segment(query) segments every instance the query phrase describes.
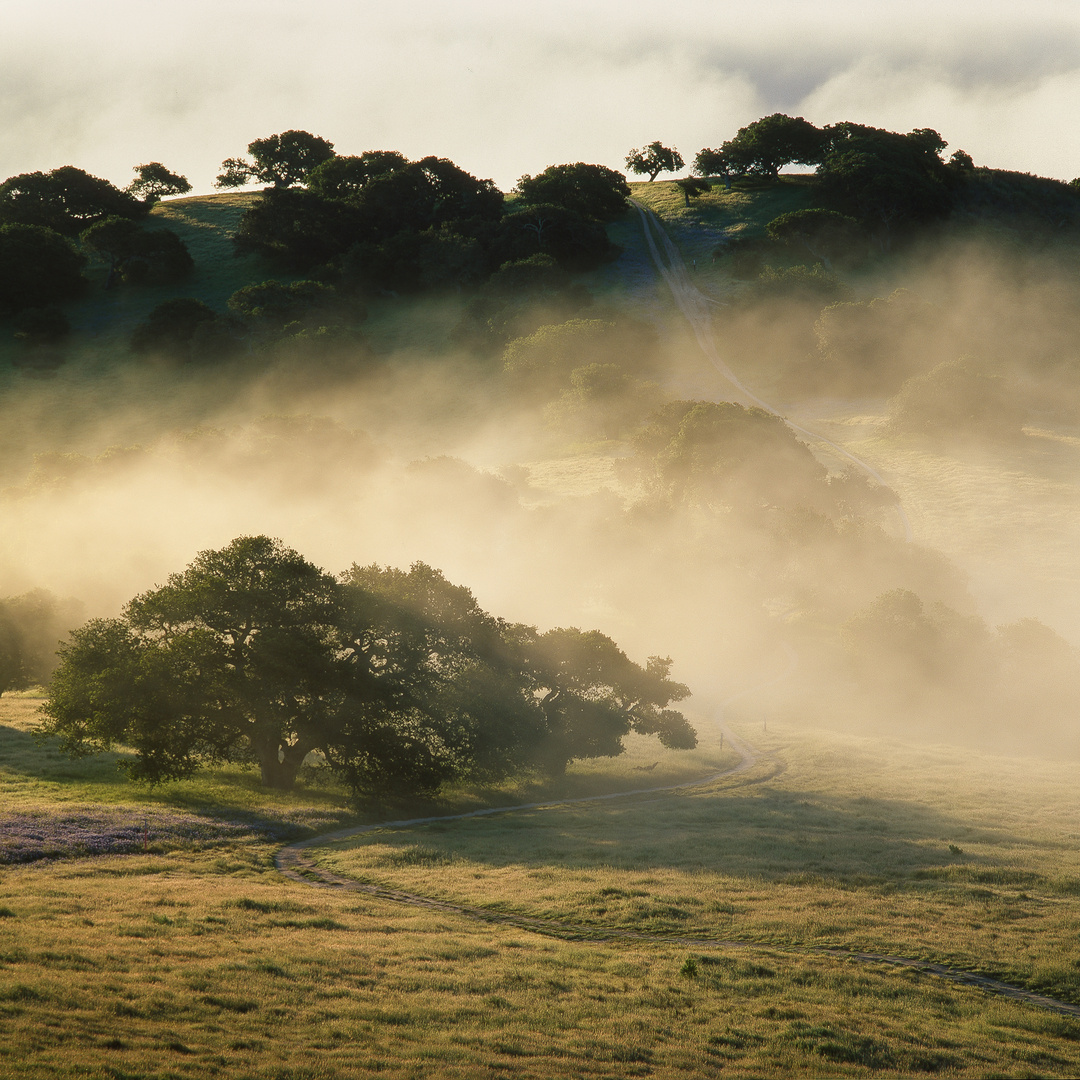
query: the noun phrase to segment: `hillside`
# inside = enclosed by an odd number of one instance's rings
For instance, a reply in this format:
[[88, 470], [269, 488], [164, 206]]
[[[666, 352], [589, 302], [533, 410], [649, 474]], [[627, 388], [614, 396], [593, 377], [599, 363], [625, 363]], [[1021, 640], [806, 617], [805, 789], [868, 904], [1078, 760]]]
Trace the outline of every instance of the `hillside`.
[[926, 198], [895, 219], [886, 199], [855, 216], [835, 210], [845, 177], [740, 175], [687, 199], [676, 180], [629, 184], [603, 170], [555, 203], [501, 194], [447, 162], [392, 156], [390, 173], [347, 199], [299, 187], [164, 201], [144, 217], [99, 228], [84, 293], [43, 315], [18, 311], [0, 325], [0, 1073], [13, 1075], [350, 1076], [694, 1077], [708, 1075], [1076, 1075], [1080, 1024], [1075, 789], [1080, 751], [1080, 457], [1076, 194], [1067, 184], [944, 162], [917, 139]]

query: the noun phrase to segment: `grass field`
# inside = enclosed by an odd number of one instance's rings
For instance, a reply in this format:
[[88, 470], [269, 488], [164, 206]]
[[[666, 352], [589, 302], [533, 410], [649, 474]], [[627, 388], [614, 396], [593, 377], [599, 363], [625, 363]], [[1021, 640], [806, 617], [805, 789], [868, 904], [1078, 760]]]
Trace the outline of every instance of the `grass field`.
[[[72, 762], [32, 736], [39, 700], [7, 695], [0, 699], [0, 1077], [550, 1077], [866, 1075], [1073, 1076], [1080, 1073], [1080, 1021], [912, 970], [843, 955], [869, 952], [941, 963], [1080, 1005], [1080, 764], [840, 736], [761, 719], [749, 706], [731, 721], [763, 754], [751, 771], [680, 790], [585, 803], [588, 796], [701, 781], [737, 762], [705, 717], [698, 750], [673, 752], [633, 737], [624, 756], [575, 764], [564, 778], [449, 790], [436, 802], [403, 801], [356, 810], [338, 785], [313, 773], [287, 796], [260, 790], [255, 772], [231, 766], [156, 789], [129, 784], [112, 754]], [[1074, 436], [1032, 429], [1023, 443], [977, 453], [887, 440], [880, 426], [881, 403], [807, 402], [791, 415], [881, 467], [911, 516], [918, 541], [938, 547], [964, 567], [991, 618], [1059, 612], [1055, 625], [1075, 634], [1075, 542], [1080, 537]], [[168, 201], [153, 212], [190, 245], [196, 277], [176, 289], [99, 292], [71, 309], [80, 356], [46, 384], [10, 372], [12, 420], [0, 432], [5, 484], [23, 482], [37, 444], [98, 454], [96, 417], [107, 417], [110, 443], [151, 442], [160, 430], [191, 428], [225, 402], [232, 377], [125, 368], [126, 335], [152, 307], [173, 295], [197, 295], [221, 310], [234, 289], [272, 274], [258, 259], [232, 259], [229, 235], [252, 194]], [[777, 214], [806, 204], [806, 183], [789, 177], [776, 187], [717, 187], [687, 208], [672, 182], [633, 184], [634, 197], [659, 213], [710, 296], [732, 288], [717, 242], [729, 230], [758, 232]], [[362, 883], [487, 912], [563, 924], [545, 933], [285, 879], [273, 862], [283, 843], [386, 820], [559, 799], [562, 805], [371, 832], [309, 849], [319, 866]], [[598, 299], [665, 322], [665, 344], [681, 341], [671, 297], [657, 287], [636, 211], [610, 227], [621, 258], [583, 278]], [[380, 353], [401, 359], [442, 351], [464, 301], [455, 296], [421, 306], [388, 298], [373, 301], [364, 333]], [[526, 461], [537, 502], [618, 485], [611, 446]], [[432, 394], [432, 411], [451, 412], [454, 401]]]
[[[150, 821], [149, 851], [51, 858], [0, 865], [0, 1075], [33, 1077], [268, 1076], [629, 1076], [922, 1074], [1020, 1076], [1073, 1075], [1080, 1066], [1080, 1022], [910, 971], [814, 954], [823, 945], [926, 957], [1080, 1002], [1080, 858], [1075, 766], [999, 759], [774, 729], [752, 735], [766, 754], [751, 772], [693, 790], [377, 832], [315, 850], [320, 861], [361, 880], [496, 910], [550, 916], [591, 929], [630, 927], [657, 935], [653, 941], [572, 941], [287, 881], [272, 866], [280, 842], [354, 821], [338, 792], [312, 787], [268, 800], [235, 772], [149, 792], [117, 781], [109, 759], [70, 763], [28, 738], [36, 701], [4, 698], [0, 705], [0, 778], [7, 835], [28, 817], [71, 823], [79, 814]], [[735, 760], [706, 730], [698, 759], [636, 745], [606, 773], [601, 762], [571, 778], [563, 793], [684, 780]], [[758, 942], [755, 948], [689, 948], [670, 936]], [[496, 794], [464, 791], [444, 804], [444, 811], [467, 809]], [[502, 793], [523, 798], [561, 795], [535, 789]], [[663, 762], [646, 775], [635, 764]]]

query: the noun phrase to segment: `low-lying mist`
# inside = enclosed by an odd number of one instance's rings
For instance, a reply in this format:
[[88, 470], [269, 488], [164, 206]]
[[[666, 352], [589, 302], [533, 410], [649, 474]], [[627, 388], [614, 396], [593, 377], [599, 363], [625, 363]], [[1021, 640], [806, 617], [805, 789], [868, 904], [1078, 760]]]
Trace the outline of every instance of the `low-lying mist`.
[[[622, 314], [611, 329], [588, 314], [534, 330], [483, 356], [466, 349], [281, 356], [268, 365], [258, 354], [208, 367], [149, 358], [72, 356], [48, 378], [12, 373], [0, 396], [0, 596], [42, 588], [82, 602], [88, 615], [109, 615], [203, 551], [245, 534], [271, 534], [333, 573], [356, 563], [405, 567], [420, 559], [472, 590], [483, 609], [517, 622], [602, 629], [635, 659], [670, 654], [674, 677], [691, 685], [699, 718], [742, 689], [796, 669], [770, 692], [767, 709], [790, 720], [1044, 752], [1080, 752], [1074, 717], [1080, 704], [1079, 623], [1060, 616], [1076, 600], [1077, 578], [1059, 556], [1080, 521], [1076, 420], [1080, 316], [1075, 266], [1055, 252], [1014, 258], [1008, 249], [983, 241], [908, 256], [900, 280], [808, 294], [803, 281], [746, 293], [717, 308], [715, 338], [742, 380], [784, 413], [846, 447], [886, 475], [888, 488], [760, 410], [743, 408], [674, 319], [654, 331]], [[1056, 519], [1033, 530], [1047, 550], [1017, 534], [1016, 523], [1052, 502]], [[980, 506], [971, 476], [1000, 478], [997, 501]], [[915, 543], [905, 542], [895, 509], [898, 498], [914, 524]], [[417, 301], [402, 301], [402, 318], [419, 317]]]

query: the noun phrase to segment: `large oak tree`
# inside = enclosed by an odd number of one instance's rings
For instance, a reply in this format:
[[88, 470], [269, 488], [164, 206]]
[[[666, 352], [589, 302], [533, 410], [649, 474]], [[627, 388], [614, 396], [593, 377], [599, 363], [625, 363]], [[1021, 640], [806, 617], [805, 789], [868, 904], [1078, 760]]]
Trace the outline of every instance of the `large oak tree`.
[[206, 761], [254, 760], [266, 786], [288, 790], [308, 754], [316, 750], [357, 792], [433, 790], [445, 781], [469, 775], [491, 777], [530, 767], [560, 772], [575, 757], [618, 754], [630, 730], [657, 735], [666, 746], [693, 747], [696, 736], [682, 715], [666, 707], [689, 691], [669, 678], [670, 660], [653, 657], [641, 668], [600, 632], [558, 628], [541, 635], [532, 627], [504, 622], [483, 611], [466, 588], [448, 583], [439, 571], [418, 562], [409, 571], [356, 566], [336, 580], [275, 539], [241, 536], [223, 549], [201, 552], [187, 569], [130, 601], [118, 618], [92, 620], [60, 649], [60, 665], [51, 683], [45, 727], [76, 755], [124, 744], [136, 752], [127, 765], [135, 776], [158, 782], [188, 775]]

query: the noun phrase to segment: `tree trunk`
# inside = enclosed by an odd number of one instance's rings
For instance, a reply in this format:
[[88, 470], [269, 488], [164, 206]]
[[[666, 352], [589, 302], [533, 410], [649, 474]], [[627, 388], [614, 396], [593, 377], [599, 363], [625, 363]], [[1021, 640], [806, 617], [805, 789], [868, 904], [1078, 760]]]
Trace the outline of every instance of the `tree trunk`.
[[300, 768], [308, 752], [314, 748], [303, 742], [282, 745], [278, 739], [271, 737], [253, 742], [260, 767], [262, 786], [283, 791], [289, 791], [293, 789]]

